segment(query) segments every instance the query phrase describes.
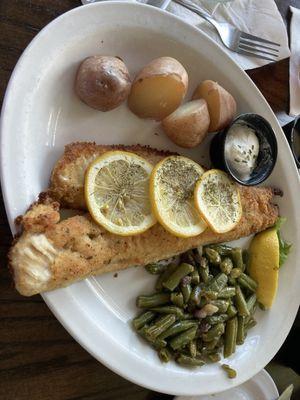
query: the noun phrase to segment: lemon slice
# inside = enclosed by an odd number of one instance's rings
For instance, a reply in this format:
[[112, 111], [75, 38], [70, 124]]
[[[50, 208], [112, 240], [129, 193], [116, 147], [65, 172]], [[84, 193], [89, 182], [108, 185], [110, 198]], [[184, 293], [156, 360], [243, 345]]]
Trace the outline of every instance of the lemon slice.
[[217, 233], [223, 233], [232, 230], [238, 223], [242, 215], [242, 208], [240, 200], [240, 197], [237, 185], [229, 178], [225, 172], [216, 169], [212, 169], [203, 174], [196, 186], [195, 193], [195, 204], [202, 217], [213, 231]]
[[200, 165], [185, 157], [179, 156], [170, 156], [159, 162], [153, 169], [150, 180], [150, 196], [153, 212], [158, 220], [164, 228], [173, 234], [180, 237], [188, 237], [195, 236], [201, 233], [206, 229], [206, 225], [199, 215], [195, 207], [193, 195], [196, 183], [204, 171]]
[[132, 153], [121, 151], [111, 151], [97, 158], [88, 168], [85, 177], [85, 197], [88, 209], [94, 220], [112, 233], [125, 236], [140, 234], [155, 224], [156, 221], [151, 211], [151, 206], [149, 198], [149, 180], [152, 169], [152, 165], [142, 158]]

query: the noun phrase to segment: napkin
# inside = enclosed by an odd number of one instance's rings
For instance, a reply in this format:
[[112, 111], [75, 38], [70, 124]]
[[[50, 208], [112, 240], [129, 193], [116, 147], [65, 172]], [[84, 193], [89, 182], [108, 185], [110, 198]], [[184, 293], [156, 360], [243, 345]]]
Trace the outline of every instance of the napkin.
[[[239, 29], [244, 31], [281, 44], [278, 60], [286, 58], [290, 55], [287, 32], [284, 22], [274, 1], [275, 0], [231, 0], [227, 1], [207, 0], [191, 0], [203, 10], [212, 15], [217, 21], [230, 23]], [[171, 1], [166, 10], [184, 19], [188, 23], [195, 25], [222, 46], [229, 56], [235, 60], [243, 69], [253, 69], [264, 65], [270, 63], [269, 61], [247, 56], [243, 56], [228, 49], [223, 45], [219, 36], [212, 25], [196, 14]]]
[[291, 50], [290, 65], [290, 110], [289, 114], [292, 116], [300, 115], [300, 43], [299, 39], [300, 35], [300, 9], [289, 7], [292, 13], [292, 17], [290, 31], [290, 46]]

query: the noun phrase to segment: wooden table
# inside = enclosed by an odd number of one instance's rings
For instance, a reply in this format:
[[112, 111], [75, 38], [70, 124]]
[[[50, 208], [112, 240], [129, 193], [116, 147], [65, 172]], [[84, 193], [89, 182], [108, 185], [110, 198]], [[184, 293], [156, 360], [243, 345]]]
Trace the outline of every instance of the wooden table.
[[[0, 258], [1, 262], [0, 277], [0, 400], [107, 400], [128, 399], [143, 400], [166, 399], [172, 397], [155, 393], [131, 383], [118, 376], [99, 363], [77, 344], [50, 312], [40, 296], [25, 299], [14, 290], [8, 269], [6, 257], [12, 238], [7, 222], [3, 203], [1, 198], [0, 203]], [[2, 100], [11, 73], [21, 53], [33, 38], [45, 25], [64, 12], [80, 5], [80, 0], [0, 0], [0, 33], [1, 37], [0, 50], [0, 92]], [[275, 112], [285, 113], [288, 108], [288, 60], [284, 60], [248, 73], [263, 93]], [[289, 18], [288, 5], [290, 4], [300, 8], [300, 0], [276, 0], [284, 19], [288, 22]]]

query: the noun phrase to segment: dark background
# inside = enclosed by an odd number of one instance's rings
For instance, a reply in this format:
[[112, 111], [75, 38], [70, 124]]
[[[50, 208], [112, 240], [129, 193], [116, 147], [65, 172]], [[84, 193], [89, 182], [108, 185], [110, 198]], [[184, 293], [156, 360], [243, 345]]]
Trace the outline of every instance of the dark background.
[[[158, 394], [133, 384], [113, 373], [94, 359], [75, 342], [50, 312], [40, 296], [28, 298], [22, 297], [14, 290], [7, 266], [7, 252], [12, 239], [7, 222], [2, 197], [0, 199], [0, 400], [109, 400], [126, 399], [145, 400], [168, 399], [172, 397]], [[0, 0], [0, 98], [1, 104], [10, 75], [23, 50], [38, 32], [47, 24], [62, 13], [80, 5], [80, 0]], [[251, 71], [249, 75], [261, 90], [275, 112], [281, 114], [281, 120], [285, 120], [285, 114], [288, 109], [288, 60], [283, 60], [275, 64]], [[292, 367], [299, 372], [299, 363], [295, 349], [299, 348], [298, 343], [300, 323], [296, 321], [292, 330], [284, 345], [276, 357], [281, 363]], [[275, 0], [287, 24], [289, 23], [289, 4], [300, 8], [300, 0], [289, 1], [285, 0]]]

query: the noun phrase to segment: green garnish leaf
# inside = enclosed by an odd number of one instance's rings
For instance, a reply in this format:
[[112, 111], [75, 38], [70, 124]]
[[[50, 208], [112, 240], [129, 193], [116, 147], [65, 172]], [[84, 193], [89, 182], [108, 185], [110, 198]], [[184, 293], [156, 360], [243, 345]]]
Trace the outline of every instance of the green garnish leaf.
[[283, 238], [281, 236], [280, 227], [285, 223], [286, 219], [287, 218], [279, 217], [276, 222], [275, 227], [277, 231], [277, 233], [279, 244], [279, 267], [280, 267], [284, 264], [287, 259], [287, 258], [292, 246], [293, 245], [283, 240]]
[[277, 231], [279, 231], [282, 225], [286, 222], [286, 218], [284, 217], [278, 217], [277, 222], [276, 220], [275, 227]]

